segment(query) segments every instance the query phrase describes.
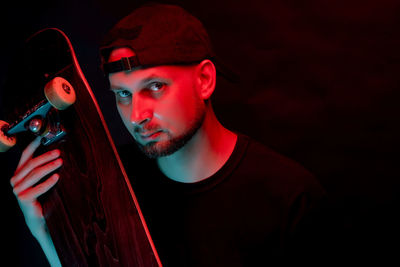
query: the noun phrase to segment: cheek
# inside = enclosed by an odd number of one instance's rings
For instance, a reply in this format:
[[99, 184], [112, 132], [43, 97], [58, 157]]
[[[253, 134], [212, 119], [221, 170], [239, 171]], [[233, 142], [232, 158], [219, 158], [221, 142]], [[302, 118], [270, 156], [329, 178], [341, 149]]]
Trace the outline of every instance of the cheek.
[[124, 124], [129, 131], [131, 131], [131, 126], [132, 126], [130, 122], [130, 114], [131, 106], [129, 105], [122, 105], [117, 103], [117, 109], [120, 116]]
[[189, 90], [182, 92], [182, 90], [175, 90], [179, 92], [169, 96], [167, 100], [163, 101], [163, 105], [158, 107], [158, 112], [154, 115], [160, 114], [159, 118], [167, 124], [168, 124], [169, 130], [173, 132], [180, 132], [185, 130], [190, 127], [191, 123], [196, 117], [196, 111], [198, 107], [203, 102], [198, 98]]
[[129, 117], [129, 107], [124, 105], [118, 104], [117, 102], [117, 109], [119, 114], [124, 121], [128, 119]]

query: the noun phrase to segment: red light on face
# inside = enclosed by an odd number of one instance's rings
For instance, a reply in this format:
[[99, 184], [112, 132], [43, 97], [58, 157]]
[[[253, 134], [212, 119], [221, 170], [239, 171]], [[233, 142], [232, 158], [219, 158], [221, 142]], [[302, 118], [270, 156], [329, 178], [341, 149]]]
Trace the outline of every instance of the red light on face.
[[[182, 146], [183, 140], [186, 140], [188, 135], [192, 135], [201, 125], [204, 117], [205, 109], [204, 101], [200, 98], [196, 90], [193, 67], [187, 66], [157, 66], [155, 67], [140, 69], [128, 72], [119, 72], [108, 75], [112, 89], [116, 95], [117, 105], [119, 113], [126, 127], [139, 145], [142, 147], [146, 154], [159, 155], [172, 151]], [[110, 60], [118, 60], [119, 57], [128, 56], [134, 52], [125, 49], [119, 50], [115, 54], [111, 54]]]

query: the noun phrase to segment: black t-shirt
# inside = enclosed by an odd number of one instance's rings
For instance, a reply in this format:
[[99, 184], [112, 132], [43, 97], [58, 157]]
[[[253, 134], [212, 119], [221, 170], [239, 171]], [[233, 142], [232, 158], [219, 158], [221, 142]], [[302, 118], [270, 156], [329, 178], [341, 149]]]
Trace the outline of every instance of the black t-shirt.
[[164, 266], [263, 266], [269, 263], [283, 261], [288, 244], [294, 235], [296, 227], [302, 219], [321, 199], [324, 194], [324, 190], [313, 176], [298, 164], [274, 152], [265, 146], [239, 133], [237, 143], [232, 154], [224, 166], [212, 176], [202, 181], [191, 184], [176, 182], [163, 175], [159, 170], [155, 161], [136, 156], [134, 145], [120, 148], [120, 155], [128, 174], [156, 247]]

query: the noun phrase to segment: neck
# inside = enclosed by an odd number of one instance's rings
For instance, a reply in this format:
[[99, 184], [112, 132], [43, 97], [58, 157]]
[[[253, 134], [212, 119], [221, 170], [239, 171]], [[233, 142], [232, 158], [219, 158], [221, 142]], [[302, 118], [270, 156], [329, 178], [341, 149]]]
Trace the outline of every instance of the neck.
[[186, 183], [194, 183], [206, 179], [216, 173], [226, 162], [229, 158], [235, 146], [237, 138], [236, 134], [223, 127], [217, 119], [212, 109], [207, 111], [203, 124], [200, 128], [187, 144], [179, 150], [173, 154], [168, 156], [158, 158], [157, 162], [160, 169], [166, 176], [175, 181]]

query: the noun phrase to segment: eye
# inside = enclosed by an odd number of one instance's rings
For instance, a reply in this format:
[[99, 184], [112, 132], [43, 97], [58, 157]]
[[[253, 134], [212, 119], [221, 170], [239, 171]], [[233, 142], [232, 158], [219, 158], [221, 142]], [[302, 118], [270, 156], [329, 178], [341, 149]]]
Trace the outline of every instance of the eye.
[[161, 82], [153, 82], [149, 84], [148, 89], [150, 89], [152, 91], [156, 92], [162, 90], [165, 85], [165, 83]]
[[121, 98], [127, 98], [131, 96], [131, 93], [129, 91], [125, 90], [120, 90], [115, 93]]
[[113, 90], [114, 94], [115, 92], [116, 99], [119, 104], [126, 105], [130, 104], [132, 96], [131, 92], [127, 90], [120, 89], [118, 90]]

